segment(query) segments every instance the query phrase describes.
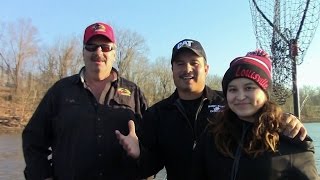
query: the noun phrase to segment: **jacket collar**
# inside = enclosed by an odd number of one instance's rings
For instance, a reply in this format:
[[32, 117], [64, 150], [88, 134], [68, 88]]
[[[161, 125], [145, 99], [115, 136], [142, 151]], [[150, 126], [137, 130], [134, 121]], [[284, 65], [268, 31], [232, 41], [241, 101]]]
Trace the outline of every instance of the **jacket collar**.
[[[83, 85], [84, 83], [84, 78], [83, 74], [85, 69], [85, 66], [83, 66], [80, 70], [78, 74], [77, 73], [77, 77], [72, 79], [72, 83], [77, 84], [81, 82]], [[117, 80], [113, 81], [112, 85], [113, 84], [119, 80], [119, 75], [118, 70], [113, 67], [112, 66], [111, 72], [116, 74], [116, 79]]]
[[[210, 101], [216, 97], [219, 96], [221, 98], [223, 98], [223, 94], [222, 91], [219, 91], [213, 90], [209, 87], [206, 85], [203, 91], [202, 95], [202, 99], [206, 98]], [[168, 101], [171, 105], [172, 104], [177, 100], [179, 99], [179, 97], [177, 89], [176, 89], [172, 95], [168, 97]]]

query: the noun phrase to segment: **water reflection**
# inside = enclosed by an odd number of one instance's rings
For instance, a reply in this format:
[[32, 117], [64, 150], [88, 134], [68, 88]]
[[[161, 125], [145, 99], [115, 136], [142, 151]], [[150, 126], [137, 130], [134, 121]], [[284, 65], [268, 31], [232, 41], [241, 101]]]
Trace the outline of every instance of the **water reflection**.
[[12, 133], [8, 134], [0, 134], [0, 143], [1, 141], [0, 150], [0, 179], [3, 180], [24, 180], [23, 171], [25, 164], [23, 158], [21, 139], [21, 134], [19, 133]]

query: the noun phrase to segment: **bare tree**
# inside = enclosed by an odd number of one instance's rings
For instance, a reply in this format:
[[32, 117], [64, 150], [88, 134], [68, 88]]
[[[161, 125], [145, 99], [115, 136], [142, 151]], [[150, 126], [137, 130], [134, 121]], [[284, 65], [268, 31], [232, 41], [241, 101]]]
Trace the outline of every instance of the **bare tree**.
[[21, 83], [21, 78], [25, 67], [28, 67], [27, 60], [32, 60], [37, 53], [38, 49], [38, 41], [37, 36], [38, 32], [36, 28], [32, 25], [31, 20], [21, 19], [14, 23], [9, 23], [5, 31], [2, 39], [1, 56], [4, 63], [7, 67], [9, 75], [13, 81], [12, 85], [13, 84], [15, 88], [16, 94], [20, 88]]
[[78, 39], [74, 37], [75, 38], [73, 38], [63, 41], [58, 42], [55, 48], [56, 50], [55, 52], [57, 56], [58, 64], [59, 79], [68, 76], [72, 74], [71, 70], [75, 68], [77, 68], [79, 71], [79, 55], [81, 51], [81, 47]]
[[3, 83], [8, 88], [10, 93], [6, 95], [5, 101], [1, 103], [7, 104], [6, 107], [7, 114], [19, 120], [23, 120], [25, 113], [27, 109], [29, 100], [28, 99], [31, 92], [32, 94], [32, 82], [33, 84], [32, 67], [33, 61], [34, 61], [38, 51], [38, 33], [37, 29], [33, 26], [31, 20], [25, 19], [20, 19], [19, 21], [6, 23], [1, 24], [0, 38], [1, 40], [0, 49], [1, 71], [5, 71], [4, 76], [7, 82]]
[[148, 78], [148, 75], [149, 77], [152, 70], [151, 71], [151, 67], [150, 69], [151, 65], [148, 59], [144, 57], [142, 57], [138, 59], [133, 59], [132, 64], [130, 68], [130, 80], [134, 82], [140, 86], [140, 87], [144, 86], [145, 83]]
[[42, 84], [41, 88], [48, 89], [53, 83], [62, 78], [73, 74], [78, 73], [83, 63], [82, 58], [81, 44], [79, 38], [74, 37], [64, 40], [57, 40], [54, 45], [46, 49], [42, 52], [40, 57], [38, 61], [39, 61], [38, 66], [40, 74], [40, 80], [39, 80]]
[[119, 74], [124, 77], [131, 79], [132, 77], [132, 70], [133, 62], [140, 59], [144, 59], [146, 58], [146, 54], [148, 51], [148, 49], [145, 43], [145, 41], [143, 37], [137, 33], [129, 30], [118, 30], [117, 32], [116, 30], [117, 38], [117, 65], [119, 69]]
[[[5, 59], [1, 52], [2, 52], [2, 48], [4, 48], [0, 46], [0, 85], [3, 86], [5, 84], [6, 74], [5, 72], [6, 66], [4, 61]], [[3, 30], [5, 29], [4, 24], [0, 22], [1, 23], [0, 26], [0, 42], [3, 42]]]
[[173, 82], [171, 66], [170, 59], [164, 58], [165, 57], [161, 57], [157, 59], [156, 60], [153, 66], [153, 71], [154, 75], [156, 78], [156, 82], [155, 82], [157, 89], [157, 97], [154, 99], [158, 101], [167, 97], [174, 91], [175, 87]]
[[212, 75], [210, 74], [207, 76], [206, 83], [210, 88], [217, 90], [222, 90], [222, 84], [221, 86], [222, 79], [223, 78], [217, 75]]

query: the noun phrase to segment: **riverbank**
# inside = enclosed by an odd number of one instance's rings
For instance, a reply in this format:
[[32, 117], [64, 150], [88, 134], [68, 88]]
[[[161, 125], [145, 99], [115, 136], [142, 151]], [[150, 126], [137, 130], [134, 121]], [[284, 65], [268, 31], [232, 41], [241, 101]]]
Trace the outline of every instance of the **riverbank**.
[[0, 133], [11, 133], [20, 132], [24, 129], [25, 125], [24, 121], [20, 120], [23, 119], [17, 116], [0, 116]]
[[0, 134], [11, 133], [22, 133], [22, 131], [24, 127], [11, 127], [0, 125]]

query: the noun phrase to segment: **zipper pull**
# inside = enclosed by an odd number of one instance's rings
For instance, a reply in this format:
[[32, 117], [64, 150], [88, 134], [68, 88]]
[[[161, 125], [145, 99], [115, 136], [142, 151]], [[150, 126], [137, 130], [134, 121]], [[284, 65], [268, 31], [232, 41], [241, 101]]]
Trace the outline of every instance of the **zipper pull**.
[[196, 140], [194, 140], [193, 146], [193, 150], [194, 150], [197, 144]]

